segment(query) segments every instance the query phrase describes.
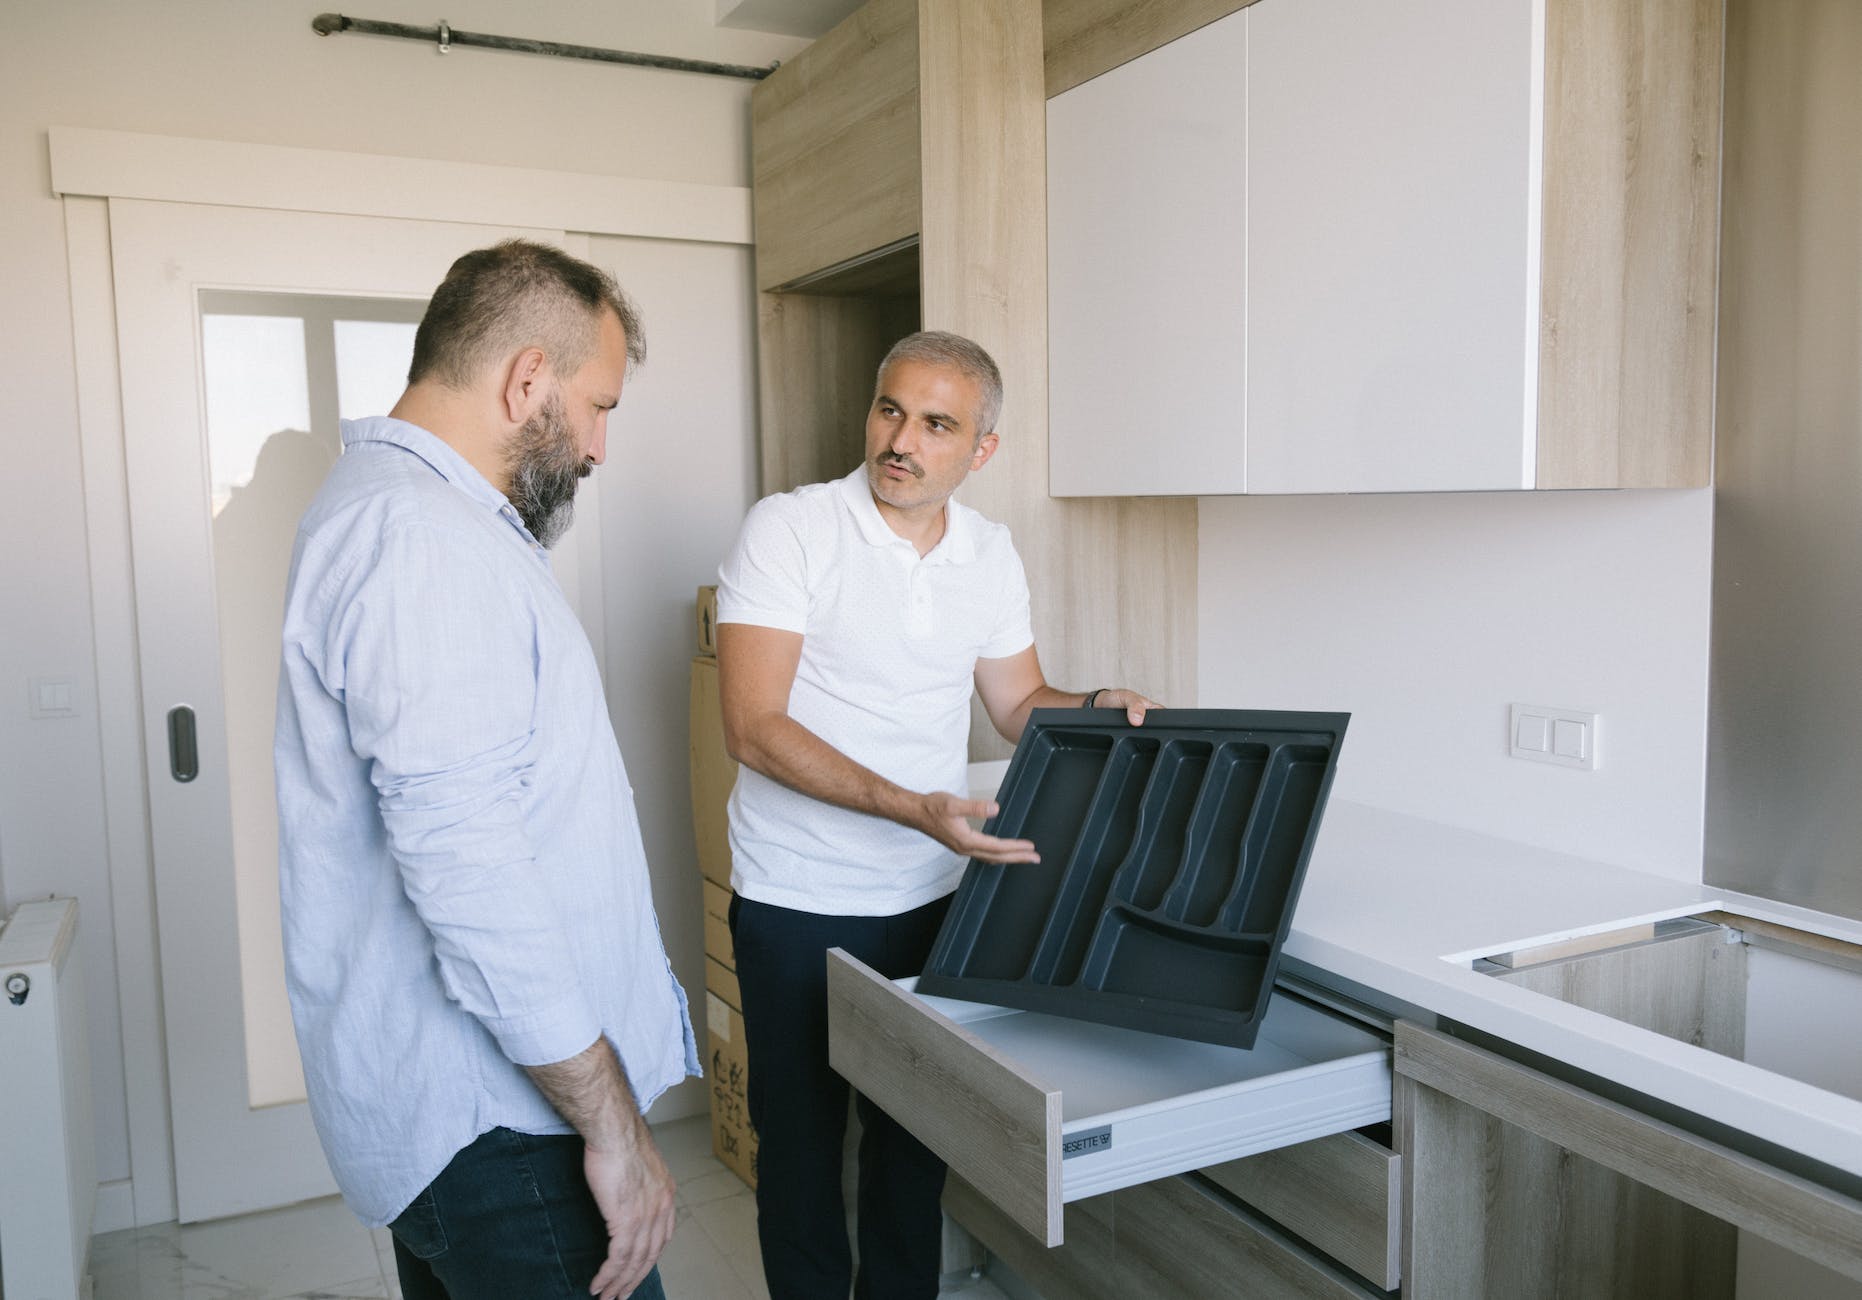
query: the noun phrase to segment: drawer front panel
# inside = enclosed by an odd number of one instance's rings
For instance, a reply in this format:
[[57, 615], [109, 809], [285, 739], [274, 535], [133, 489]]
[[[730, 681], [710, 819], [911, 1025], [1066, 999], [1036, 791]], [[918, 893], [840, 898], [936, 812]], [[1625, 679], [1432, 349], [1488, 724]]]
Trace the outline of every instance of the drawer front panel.
[[1260, 1300], [1361, 1300], [1368, 1293], [1342, 1272], [1273, 1230], [1272, 1226], [1233, 1206], [1189, 1177], [1174, 1177], [1114, 1193], [1119, 1275], [1126, 1285], [1125, 1295], [1211, 1297], [1244, 1296]]
[[1356, 1132], [1347, 1132], [1206, 1168], [1201, 1174], [1384, 1290], [1398, 1286], [1401, 1208], [1400, 1155]]
[[1289, 994], [1275, 997], [1255, 1048], [1244, 1050], [975, 1003], [920, 996], [905, 982], [890, 982], [839, 949], [828, 956], [830, 1062], [842, 1076], [907, 1128], [1032, 1237], [1051, 1247], [1065, 1239], [1061, 1205], [1227, 1161], [1341, 1133], [1390, 1119], [1390, 1048], [1386, 1038]]
[[883, 1109], [1012, 1218], [1047, 1245], [1058, 1245], [1062, 1237], [1060, 1156], [1061, 1096], [1023, 1074], [998, 1051], [838, 948], [827, 959], [831, 1067]]
[[1187, 1176], [1170, 1178], [1069, 1204], [1065, 1210], [1067, 1243], [1046, 1250], [966, 1182], [954, 1176], [947, 1182], [944, 1209], [1028, 1284], [1044, 1295], [1080, 1300], [1129, 1300], [1133, 1297], [1188, 1297], [1194, 1300], [1223, 1300], [1244, 1296], [1254, 1300], [1364, 1300], [1377, 1294]]

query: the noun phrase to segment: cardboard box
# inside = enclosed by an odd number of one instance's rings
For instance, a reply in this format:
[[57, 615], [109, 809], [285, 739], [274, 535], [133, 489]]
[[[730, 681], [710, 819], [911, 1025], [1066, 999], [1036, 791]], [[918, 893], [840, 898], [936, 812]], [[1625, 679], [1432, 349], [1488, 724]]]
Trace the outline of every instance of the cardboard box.
[[726, 886], [717, 884], [709, 880], [704, 880], [701, 889], [704, 913], [709, 917], [714, 917], [728, 925], [730, 904], [733, 892]]
[[690, 698], [690, 758], [693, 824], [699, 868], [706, 879], [728, 888], [730, 880], [727, 809], [738, 766], [725, 749], [716, 660], [700, 656], [692, 662]]
[[[730, 890], [723, 890], [707, 880], [703, 887], [707, 902], [704, 906], [704, 954], [733, 971], [737, 966], [737, 952], [730, 941], [730, 913], [723, 910], [730, 906]], [[711, 911], [713, 891], [724, 896], [724, 906], [718, 911]], [[741, 1006], [736, 997], [731, 999], [732, 1006]]]
[[696, 606], [697, 647], [699, 655], [715, 657], [716, 653], [716, 585], [697, 587]]
[[715, 959], [708, 957], [706, 961], [706, 989], [733, 1007], [741, 1007], [741, 991], [737, 975], [733, 970]]
[[753, 1188], [756, 1184], [756, 1138], [749, 1121], [747, 1097], [747, 1066], [741, 1013], [713, 993], [707, 993], [707, 1046], [706, 1069], [710, 1085], [713, 1146], [715, 1156]]

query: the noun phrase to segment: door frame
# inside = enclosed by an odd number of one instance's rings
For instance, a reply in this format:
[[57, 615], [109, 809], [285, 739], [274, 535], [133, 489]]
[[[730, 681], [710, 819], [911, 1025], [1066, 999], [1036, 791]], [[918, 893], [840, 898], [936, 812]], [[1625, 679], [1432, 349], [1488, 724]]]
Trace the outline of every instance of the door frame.
[[[753, 244], [750, 189], [54, 126], [49, 133], [53, 194], [64, 202], [105, 815], [105, 836], [127, 1100], [131, 1177], [99, 1187], [94, 1228], [98, 1232], [170, 1221], [177, 1214], [144, 736], [108, 204], [110, 197], [566, 230], [568, 252], [586, 252], [588, 235], [618, 235], [744, 245]], [[602, 627], [599, 537], [588, 529], [579, 547], [556, 566], [566, 593], [594, 629]]]

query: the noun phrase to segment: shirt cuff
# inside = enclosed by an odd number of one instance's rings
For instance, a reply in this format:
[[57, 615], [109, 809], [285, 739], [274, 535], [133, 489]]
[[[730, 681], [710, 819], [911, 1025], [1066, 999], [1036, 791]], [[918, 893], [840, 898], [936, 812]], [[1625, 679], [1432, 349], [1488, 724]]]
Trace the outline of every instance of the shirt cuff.
[[728, 603], [721, 598], [718, 606], [717, 623], [743, 624], [767, 627], [802, 634], [806, 634], [806, 617], [790, 611], [751, 607], [736, 603]]
[[599, 1017], [580, 998], [564, 1004], [519, 1017], [503, 1018], [481, 1017], [481, 1021], [496, 1040], [506, 1057], [520, 1067], [552, 1065], [579, 1055], [603, 1036]]

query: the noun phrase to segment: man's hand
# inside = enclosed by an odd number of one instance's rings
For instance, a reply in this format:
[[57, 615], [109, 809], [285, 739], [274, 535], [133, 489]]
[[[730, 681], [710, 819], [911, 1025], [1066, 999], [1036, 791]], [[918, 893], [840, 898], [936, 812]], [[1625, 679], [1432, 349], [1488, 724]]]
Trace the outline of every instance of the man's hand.
[[675, 1226], [674, 1183], [659, 1153], [611, 1045], [604, 1036], [573, 1057], [547, 1065], [524, 1067], [528, 1075], [556, 1110], [585, 1140], [584, 1174], [609, 1236], [609, 1253], [590, 1285], [590, 1294], [609, 1300], [629, 1295], [655, 1265]]
[[1165, 706], [1125, 687], [1100, 690], [1092, 703], [1098, 708], [1123, 707], [1126, 711], [1127, 721], [1134, 726], [1141, 725], [1148, 709], [1160, 709]]
[[654, 1266], [671, 1237], [675, 1222], [674, 1182], [643, 1121], [639, 1123], [631, 1149], [586, 1148], [584, 1166], [589, 1188], [604, 1219], [609, 1236], [609, 1255], [590, 1285], [590, 1294], [608, 1300], [628, 1296]]
[[964, 799], [949, 793], [934, 792], [912, 796], [916, 804], [915, 814], [907, 823], [963, 856], [991, 863], [1037, 863], [1040, 859], [1032, 841], [1003, 839], [983, 834], [971, 827], [968, 818], [989, 818], [1000, 810], [995, 802]]

